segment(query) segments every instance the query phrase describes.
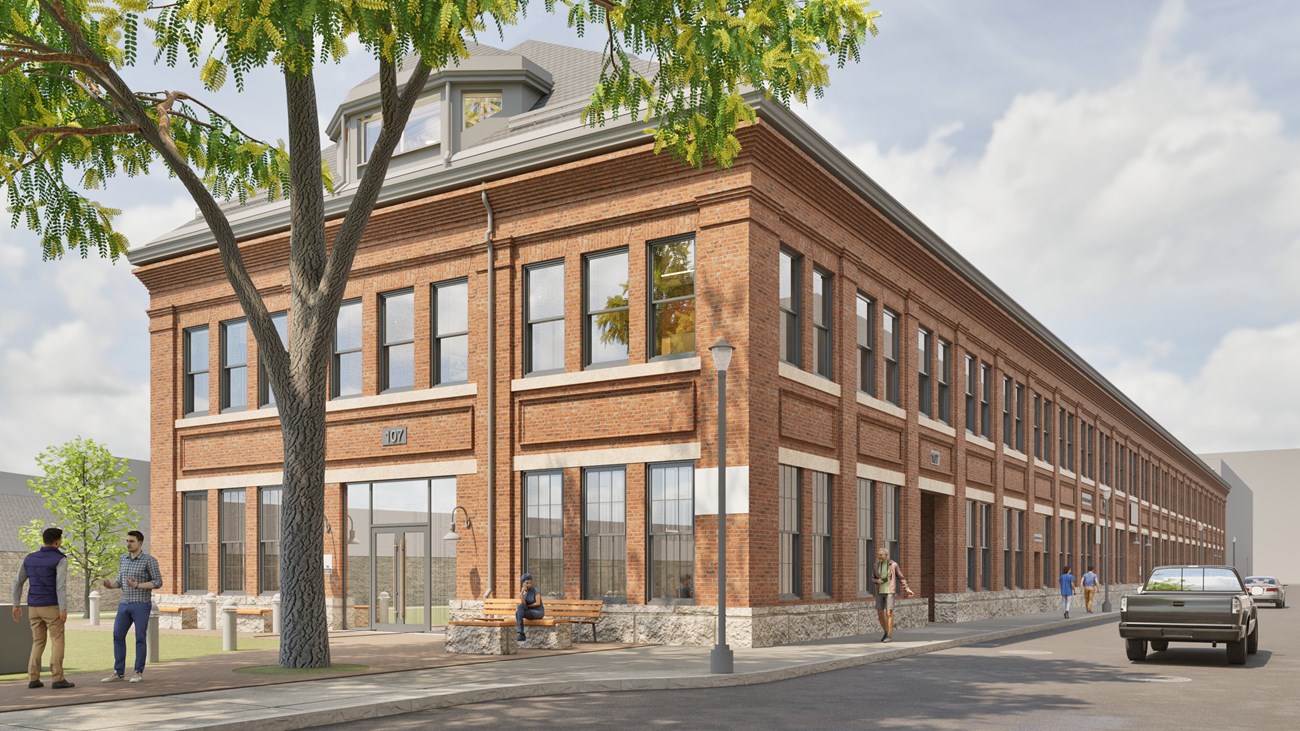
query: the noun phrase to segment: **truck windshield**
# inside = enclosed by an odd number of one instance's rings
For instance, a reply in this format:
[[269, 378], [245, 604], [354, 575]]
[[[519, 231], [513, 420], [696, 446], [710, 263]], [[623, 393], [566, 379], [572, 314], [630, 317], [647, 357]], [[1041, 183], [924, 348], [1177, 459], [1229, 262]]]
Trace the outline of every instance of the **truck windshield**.
[[1146, 591], [1243, 591], [1236, 575], [1231, 569], [1190, 567], [1171, 567], [1158, 569], [1153, 572], [1145, 587]]

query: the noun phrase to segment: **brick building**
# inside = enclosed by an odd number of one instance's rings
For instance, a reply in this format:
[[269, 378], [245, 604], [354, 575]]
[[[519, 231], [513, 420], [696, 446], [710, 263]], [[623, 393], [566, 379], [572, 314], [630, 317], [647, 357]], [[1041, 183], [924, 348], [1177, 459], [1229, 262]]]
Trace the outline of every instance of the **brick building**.
[[[919, 596], [899, 606], [902, 625], [1034, 611], [1051, 606], [1060, 565], [1101, 564], [1109, 525], [1118, 585], [1161, 560], [1220, 560], [1227, 486], [1214, 472], [787, 109], [758, 99], [759, 121], [742, 132], [743, 154], [729, 170], [694, 170], [653, 152], [642, 123], [625, 118], [592, 130], [578, 120], [600, 66], [595, 53], [529, 41], [507, 52], [480, 46], [462, 66], [431, 75], [426, 100], [417, 106], [356, 260], [335, 338], [328, 418], [325, 526], [327, 599], [332, 626], [428, 629], [487, 595], [510, 596], [522, 570], [532, 571], [545, 594], [606, 599], [603, 638], [686, 644], [712, 644], [717, 580], [717, 374], [706, 348], [723, 339], [737, 347], [728, 376], [727, 488], [729, 641], [737, 645], [765, 645], [873, 631], [868, 558], [882, 545], [899, 558]], [[258, 373], [257, 350], [201, 220], [129, 254], [151, 295], [153, 549], [179, 592], [168, 602], [196, 602], [209, 591], [265, 602], [278, 586], [278, 494], [281, 454], [274, 399]], [[278, 202], [231, 211], [249, 269], [272, 311], [288, 306], [286, 205]], [[377, 125], [377, 81], [353, 88], [330, 123], [327, 156], [340, 184], [326, 206], [341, 215], [363, 167]]]

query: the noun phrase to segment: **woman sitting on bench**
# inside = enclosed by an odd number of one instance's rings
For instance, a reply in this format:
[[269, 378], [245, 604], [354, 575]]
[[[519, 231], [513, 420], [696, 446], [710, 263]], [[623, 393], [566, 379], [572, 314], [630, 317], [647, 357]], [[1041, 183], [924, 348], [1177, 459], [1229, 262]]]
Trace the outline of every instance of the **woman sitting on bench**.
[[526, 641], [524, 630], [524, 619], [540, 619], [544, 617], [544, 608], [538, 591], [533, 585], [533, 578], [531, 573], [525, 573], [520, 577], [521, 589], [519, 595], [519, 603], [516, 610], [516, 617], [519, 641]]

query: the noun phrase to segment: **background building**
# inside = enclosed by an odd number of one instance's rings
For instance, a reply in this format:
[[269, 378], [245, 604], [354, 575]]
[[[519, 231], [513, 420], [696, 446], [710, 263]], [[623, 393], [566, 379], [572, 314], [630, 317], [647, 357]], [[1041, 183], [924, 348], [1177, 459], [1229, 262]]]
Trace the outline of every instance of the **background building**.
[[[899, 558], [919, 596], [899, 608], [903, 625], [1035, 611], [1055, 605], [1060, 568], [1095, 564], [1115, 583], [1132, 582], [1151, 564], [1222, 554], [1226, 482], [786, 108], [758, 98], [759, 121], [741, 132], [744, 152], [731, 168], [694, 170], [653, 152], [642, 122], [626, 118], [592, 130], [578, 119], [599, 71], [600, 54], [530, 41], [508, 51], [480, 47], [461, 66], [432, 74], [360, 248], [340, 314], [332, 358], [325, 479], [327, 598], [332, 625], [425, 630], [490, 595], [510, 596], [523, 569], [533, 572], [544, 594], [605, 599], [604, 640], [711, 644], [717, 581], [717, 373], [705, 349], [723, 339], [737, 348], [729, 373], [727, 505], [729, 640], [736, 645], [766, 645], [871, 631], [871, 557], [880, 545]], [[263, 604], [278, 588], [279, 425], [272, 395], [258, 372], [257, 351], [204, 224], [197, 221], [128, 254], [151, 296], [154, 523], [163, 570], [185, 577], [164, 601], [197, 603], [208, 590]], [[273, 313], [288, 306], [286, 203], [251, 205], [233, 218], [251, 274]], [[337, 189], [327, 210], [343, 212], [380, 123], [374, 79], [353, 89], [328, 126]], [[460, 541], [442, 540], [455, 515]]]
[[1237, 536], [1237, 566], [1244, 573], [1258, 573], [1277, 576], [1283, 583], [1300, 583], [1300, 556], [1296, 556], [1296, 544], [1290, 532], [1289, 518], [1300, 509], [1300, 492], [1297, 488], [1297, 477], [1300, 473], [1300, 449], [1285, 449], [1204, 454], [1203, 458], [1213, 466], [1217, 461], [1226, 467], [1225, 476], [1230, 471], [1249, 487], [1239, 492], [1235, 487], [1230, 495], [1227, 514], [1229, 538]]

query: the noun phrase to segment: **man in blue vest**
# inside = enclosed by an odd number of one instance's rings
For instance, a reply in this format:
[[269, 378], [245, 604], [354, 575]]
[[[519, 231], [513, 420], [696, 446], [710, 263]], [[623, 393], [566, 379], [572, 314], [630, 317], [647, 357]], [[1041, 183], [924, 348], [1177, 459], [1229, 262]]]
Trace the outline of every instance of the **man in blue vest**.
[[23, 583], [28, 583], [28, 614], [33, 640], [29, 663], [29, 688], [41, 688], [44, 684], [40, 679], [41, 659], [49, 636], [51, 647], [50, 665], [55, 689], [75, 687], [73, 683], [64, 679], [63, 662], [65, 648], [64, 633], [68, 611], [66, 595], [68, 564], [66, 557], [60, 550], [63, 530], [52, 527], [44, 530], [42, 536], [44, 545], [37, 551], [25, 556], [12, 589], [13, 621], [20, 621], [22, 613], [19, 605]]

